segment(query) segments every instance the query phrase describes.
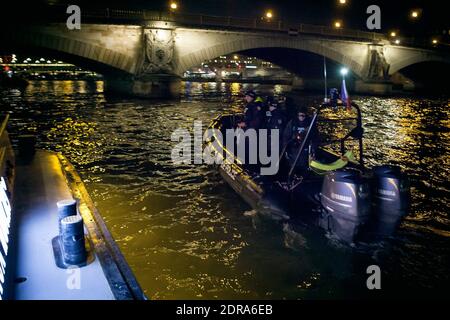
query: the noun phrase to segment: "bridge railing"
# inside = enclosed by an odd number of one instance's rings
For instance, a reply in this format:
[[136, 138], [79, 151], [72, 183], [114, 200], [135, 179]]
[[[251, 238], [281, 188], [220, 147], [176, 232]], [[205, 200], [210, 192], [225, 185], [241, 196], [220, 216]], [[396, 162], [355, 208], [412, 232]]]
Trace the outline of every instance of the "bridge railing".
[[339, 37], [375, 41], [385, 40], [386, 36], [379, 33], [347, 29], [338, 29], [330, 27], [317, 25], [298, 23], [294, 23], [286, 21], [270, 21], [254, 18], [244, 18], [181, 13], [163, 12], [144, 10], [126, 10], [105, 8], [98, 10], [82, 10], [82, 17], [89, 19], [106, 19], [112, 22], [115, 20], [132, 22], [140, 24], [151, 21], [163, 21], [176, 23], [182, 25], [207, 27], [221, 27], [252, 30], [259, 31], [279, 31], [294, 35], [301, 33], [306, 34], [312, 34], [326, 36]]
[[[277, 32], [294, 36], [301, 34], [319, 35], [325, 38], [336, 38], [360, 41], [367, 41], [374, 42], [387, 41], [392, 42], [393, 39], [381, 33], [341, 28], [337, 29], [330, 26], [325, 26], [292, 22], [288, 21], [271, 21], [255, 18], [247, 18], [181, 13], [179, 12], [165, 12], [145, 10], [126, 10], [122, 9], [86, 7], [82, 6], [81, 11], [83, 22], [92, 23], [118, 24], [147, 25], [151, 22], [161, 21], [173, 23], [180, 26], [206, 28], [213, 28], [221, 30], [236, 30]], [[40, 9], [39, 13], [34, 11], [28, 16], [29, 22], [41, 23], [56, 22], [62, 23], [67, 20], [68, 14], [66, 13], [67, 5], [50, 5]], [[450, 51], [450, 44], [446, 43], [432, 44], [429, 38], [406, 38], [402, 37], [399, 45], [417, 48], [430, 49], [434, 48], [444, 51]], [[4, 21], [0, 18], [0, 24]], [[9, 24], [10, 19], [5, 21]]]
[[[327, 26], [300, 23], [278, 20], [268, 21], [263, 19], [205, 15], [173, 12], [165, 12], [145, 10], [129, 10], [105, 8], [103, 9], [89, 9], [82, 10], [82, 16], [88, 20], [97, 21], [104, 21], [108, 23], [129, 23], [142, 25], [152, 21], [162, 21], [175, 23], [179, 25], [205, 27], [212, 27], [232, 29], [240, 29], [260, 31], [274, 31], [283, 32], [293, 36], [300, 34], [305, 34], [318, 35], [326, 37], [334, 37], [376, 42], [386, 40], [391, 40], [385, 35], [380, 33], [349, 29], [339, 28], [339, 29]], [[420, 47], [429, 49], [431, 45], [429, 41], [413, 38], [403, 38], [400, 45], [415, 47]], [[62, 8], [58, 6], [58, 12], [57, 17], [62, 12]], [[64, 17], [68, 16], [64, 12]], [[55, 10], [57, 6], [53, 6]]]

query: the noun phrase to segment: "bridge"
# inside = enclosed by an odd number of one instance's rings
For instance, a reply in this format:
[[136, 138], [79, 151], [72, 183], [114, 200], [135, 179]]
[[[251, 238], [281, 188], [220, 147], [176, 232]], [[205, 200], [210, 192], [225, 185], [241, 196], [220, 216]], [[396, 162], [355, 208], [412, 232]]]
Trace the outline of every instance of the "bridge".
[[404, 68], [417, 63], [432, 61], [450, 63], [450, 52], [421, 47], [414, 44], [408, 46], [392, 44], [383, 34], [354, 30], [338, 29], [322, 26], [290, 23], [281, 21], [264, 21], [257, 19], [249, 19], [168, 13], [163, 13], [141, 10], [119, 10], [105, 9], [96, 11], [82, 12], [81, 30], [68, 30], [65, 21], [68, 15], [54, 15], [60, 18], [50, 22], [37, 22], [32, 25], [14, 27], [15, 32], [3, 29], [0, 33], [0, 41], [12, 49], [45, 54], [98, 72], [104, 75], [106, 88], [140, 97], [169, 97], [178, 95], [181, 75], [188, 69], [199, 65], [203, 62], [220, 56], [252, 49], [267, 48], [284, 48], [309, 52], [325, 57], [349, 68], [356, 78], [357, 89], [367, 92], [382, 93], [390, 92], [393, 77]]

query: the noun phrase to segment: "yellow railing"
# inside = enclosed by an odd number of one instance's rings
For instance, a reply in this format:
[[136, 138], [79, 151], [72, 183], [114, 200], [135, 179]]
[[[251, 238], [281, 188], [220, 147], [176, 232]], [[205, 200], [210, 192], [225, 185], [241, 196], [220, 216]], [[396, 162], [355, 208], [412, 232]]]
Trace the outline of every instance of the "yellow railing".
[[1, 124], [0, 129], [0, 137], [2, 137], [4, 132], [6, 131], [6, 127], [9, 119], [9, 114], [6, 114], [5, 118], [4, 119]]

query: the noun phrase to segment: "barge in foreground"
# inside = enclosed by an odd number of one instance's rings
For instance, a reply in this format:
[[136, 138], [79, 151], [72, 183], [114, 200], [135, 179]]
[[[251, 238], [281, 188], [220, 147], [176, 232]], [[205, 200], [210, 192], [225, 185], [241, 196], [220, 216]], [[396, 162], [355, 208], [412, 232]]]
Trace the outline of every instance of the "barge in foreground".
[[[295, 163], [289, 167], [282, 151], [280, 158], [278, 174], [271, 176], [261, 176], [254, 166], [245, 166], [236, 155], [236, 150], [227, 150], [226, 129], [236, 129], [236, 115], [222, 115], [213, 120], [209, 129], [215, 129], [214, 134], [207, 141], [209, 152], [222, 160], [218, 168], [222, 177], [252, 208], [280, 219], [318, 227], [345, 243], [351, 244], [361, 240], [370, 241], [392, 235], [408, 211], [409, 203], [409, 183], [406, 176], [398, 166], [382, 165], [369, 169], [364, 165], [363, 154], [363, 131], [360, 107], [353, 102], [351, 110], [341, 110], [325, 103], [316, 109], [309, 128], [302, 142], [296, 160], [303, 151], [308, 153], [308, 168], [299, 171]], [[310, 147], [314, 130], [321, 136], [313, 158]], [[222, 136], [226, 141], [220, 143]]]
[[[6, 128], [8, 117], [1, 119], [0, 136], [0, 165], [1, 183], [0, 194], [1, 198], [0, 215], [0, 299], [49, 300], [119, 300], [145, 299], [145, 296], [131, 270], [89, 196], [80, 178], [68, 160], [62, 154], [41, 150], [34, 151], [33, 136], [22, 136], [20, 141], [17, 156], [11, 146]], [[62, 220], [61, 214], [66, 215]]]

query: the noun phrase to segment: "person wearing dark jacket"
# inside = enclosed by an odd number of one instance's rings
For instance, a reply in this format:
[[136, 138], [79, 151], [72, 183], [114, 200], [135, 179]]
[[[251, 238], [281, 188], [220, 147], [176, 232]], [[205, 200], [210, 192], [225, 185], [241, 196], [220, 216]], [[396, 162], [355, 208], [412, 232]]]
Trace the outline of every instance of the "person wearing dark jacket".
[[279, 129], [280, 131], [280, 137], [282, 136], [283, 130], [285, 126], [286, 122], [284, 114], [281, 110], [278, 109], [278, 104], [275, 100], [268, 105], [268, 111], [266, 111], [266, 127], [268, 130], [275, 129]]
[[[268, 102], [268, 109], [265, 114], [265, 126], [268, 131], [268, 151], [271, 152], [271, 150], [278, 150], [278, 152], [281, 152], [282, 144], [281, 145], [283, 135], [283, 131], [286, 124], [286, 118], [284, 114], [278, 107], [278, 103], [275, 99]], [[278, 130], [279, 138], [276, 142], [272, 142], [271, 134], [272, 136], [272, 130]], [[274, 149], [273, 143], [278, 143], [278, 148]]]
[[250, 90], [245, 93], [245, 97], [246, 105], [244, 113], [244, 119], [237, 125], [243, 129], [253, 129], [257, 130], [263, 127], [263, 121], [262, 106], [261, 102], [257, 102], [255, 101], [257, 97], [255, 92], [252, 90]]
[[[294, 164], [295, 160], [300, 149], [306, 136], [308, 131], [311, 124], [311, 119], [307, 115], [307, 110], [303, 108], [297, 112], [297, 117], [290, 121], [286, 126], [283, 136], [283, 147], [286, 147], [286, 153], [285, 155], [289, 163], [290, 167]], [[296, 164], [297, 168], [305, 169], [308, 167], [309, 149], [309, 144], [303, 150]], [[316, 134], [314, 129], [310, 137], [312, 144], [314, 150], [314, 143], [316, 139]]]

